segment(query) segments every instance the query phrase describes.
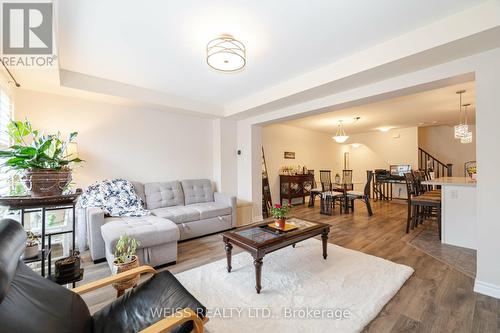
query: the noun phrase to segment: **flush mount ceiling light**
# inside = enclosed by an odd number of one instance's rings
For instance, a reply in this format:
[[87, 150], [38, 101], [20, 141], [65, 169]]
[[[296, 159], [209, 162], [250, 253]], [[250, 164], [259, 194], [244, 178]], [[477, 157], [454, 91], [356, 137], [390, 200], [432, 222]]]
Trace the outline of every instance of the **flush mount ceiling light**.
[[466, 92], [465, 90], [461, 90], [456, 92], [460, 96], [459, 113], [459, 124], [454, 126], [454, 136], [456, 139], [460, 139], [466, 136], [469, 131], [468, 126], [468, 125], [462, 122], [462, 94]]
[[344, 143], [349, 137], [348, 135], [347, 137], [345, 130], [344, 130], [342, 121], [341, 119], [338, 123], [338, 127], [337, 130], [336, 135], [332, 137], [337, 143]]
[[246, 50], [244, 45], [229, 34], [223, 34], [211, 41], [207, 45], [207, 54], [206, 59], [209, 66], [216, 70], [224, 72], [232, 72], [240, 70], [246, 66]]
[[390, 128], [392, 127], [381, 127], [377, 129], [381, 132], [387, 132], [392, 129]]

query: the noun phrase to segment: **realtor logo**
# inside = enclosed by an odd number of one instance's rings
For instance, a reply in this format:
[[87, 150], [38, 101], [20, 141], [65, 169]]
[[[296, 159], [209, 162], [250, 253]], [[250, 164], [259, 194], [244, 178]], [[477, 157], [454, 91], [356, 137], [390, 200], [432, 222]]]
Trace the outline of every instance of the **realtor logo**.
[[48, 54], [52, 54], [53, 48], [53, 36], [52, 32], [53, 22], [53, 3], [3, 3], [3, 54], [17, 55], [36, 54], [41, 55]]

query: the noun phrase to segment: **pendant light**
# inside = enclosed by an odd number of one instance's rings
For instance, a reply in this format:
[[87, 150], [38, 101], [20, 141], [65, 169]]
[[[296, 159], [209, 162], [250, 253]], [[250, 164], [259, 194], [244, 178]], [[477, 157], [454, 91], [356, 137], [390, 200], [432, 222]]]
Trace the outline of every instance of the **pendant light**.
[[456, 139], [460, 139], [466, 136], [469, 131], [468, 127], [466, 124], [462, 123], [462, 94], [465, 93], [465, 90], [461, 90], [456, 92], [460, 97], [459, 110], [459, 124], [454, 126], [454, 136]]
[[349, 137], [348, 135], [347, 137], [345, 130], [344, 131], [342, 120], [339, 120], [337, 131], [335, 136], [331, 137], [338, 143], [344, 143]]
[[464, 125], [467, 126], [467, 132], [464, 136], [460, 138], [460, 142], [463, 144], [467, 144], [472, 142], [472, 131], [469, 130], [467, 122], [467, 109], [470, 105], [469, 102], [468, 104], [464, 104]]

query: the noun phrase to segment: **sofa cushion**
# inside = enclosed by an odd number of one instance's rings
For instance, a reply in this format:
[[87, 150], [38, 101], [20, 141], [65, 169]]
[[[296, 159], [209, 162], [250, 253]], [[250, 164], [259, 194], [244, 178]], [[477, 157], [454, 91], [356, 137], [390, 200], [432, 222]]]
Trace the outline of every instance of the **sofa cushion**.
[[214, 196], [211, 181], [207, 179], [198, 179], [194, 180], [182, 180], [182, 188], [184, 192], [185, 200], [185, 205], [196, 204], [194, 203], [210, 202], [214, 202]]
[[134, 188], [135, 193], [140, 197], [143, 202], [143, 208], [147, 209], [146, 204], [146, 200], [144, 184], [140, 182], [135, 181], [131, 181], [132, 184]]
[[180, 205], [184, 205], [184, 194], [181, 185], [179, 181], [172, 181], [170, 182], [159, 182], [147, 183], [144, 185], [147, 208], [151, 210], [158, 208], [174, 206]]
[[186, 206], [177, 206], [171, 207], [158, 208], [151, 211], [152, 214], [161, 218], [167, 219], [172, 221], [177, 224], [189, 222], [196, 221], [200, 219], [200, 212], [196, 209], [192, 207]]
[[231, 214], [231, 207], [223, 203], [217, 202], [207, 202], [201, 203], [194, 204], [187, 206], [195, 209], [200, 212], [200, 219], [205, 219], [214, 217], [227, 215]]
[[146, 248], [178, 240], [180, 236], [178, 228], [173, 222], [156, 216], [150, 215], [151, 216], [135, 217], [114, 217], [105, 219], [105, 223], [101, 228], [101, 233], [107, 247], [114, 252], [114, 248], [120, 236], [125, 235], [134, 238], [140, 242], [139, 248]]

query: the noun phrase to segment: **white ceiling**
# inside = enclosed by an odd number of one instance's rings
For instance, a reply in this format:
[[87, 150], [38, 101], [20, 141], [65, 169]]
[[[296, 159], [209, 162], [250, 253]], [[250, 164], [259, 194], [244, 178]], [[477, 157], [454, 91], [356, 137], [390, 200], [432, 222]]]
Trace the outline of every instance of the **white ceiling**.
[[[147, 1], [127, 0], [73, 0], [58, 2], [58, 38], [60, 67], [65, 70], [123, 83], [209, 104], [224, 105], [253, 94], [352, 54], [482, 2], [481, 0], [377, 0], [332, 1], [328, 0], [253, 0], [190, 0], [176, 1], [154, 0]], [[207, 42], [221, 33], [231, 33], [245, 44], [248, 52], [248, 65], [242, 72], [230, 74], [215, 72], [206, 65], [204, 56]]]
[[[442, 88], [368, 104], [321, 114], [285, 122], [284, 124], [316, 131], [332, 134], [336, 132], [339, 120], [343, 121], [345, 129], [348, 134], [362, 133], [377, 130], [381, 128], [400, 128], [416, 126], [453, 125], [457, 123], [459, 115], [458, 111], [459, 97], [456, 92], [463, 89], [467, 91], [463, 95], [463, 103], [471, 103], [472, 110], [468, 114], [468, 123], [475, 124], [475, 82], [466, 82], [466, 83], [454, 85]], [[362, 117], [355, 122], [354, 117]]]

